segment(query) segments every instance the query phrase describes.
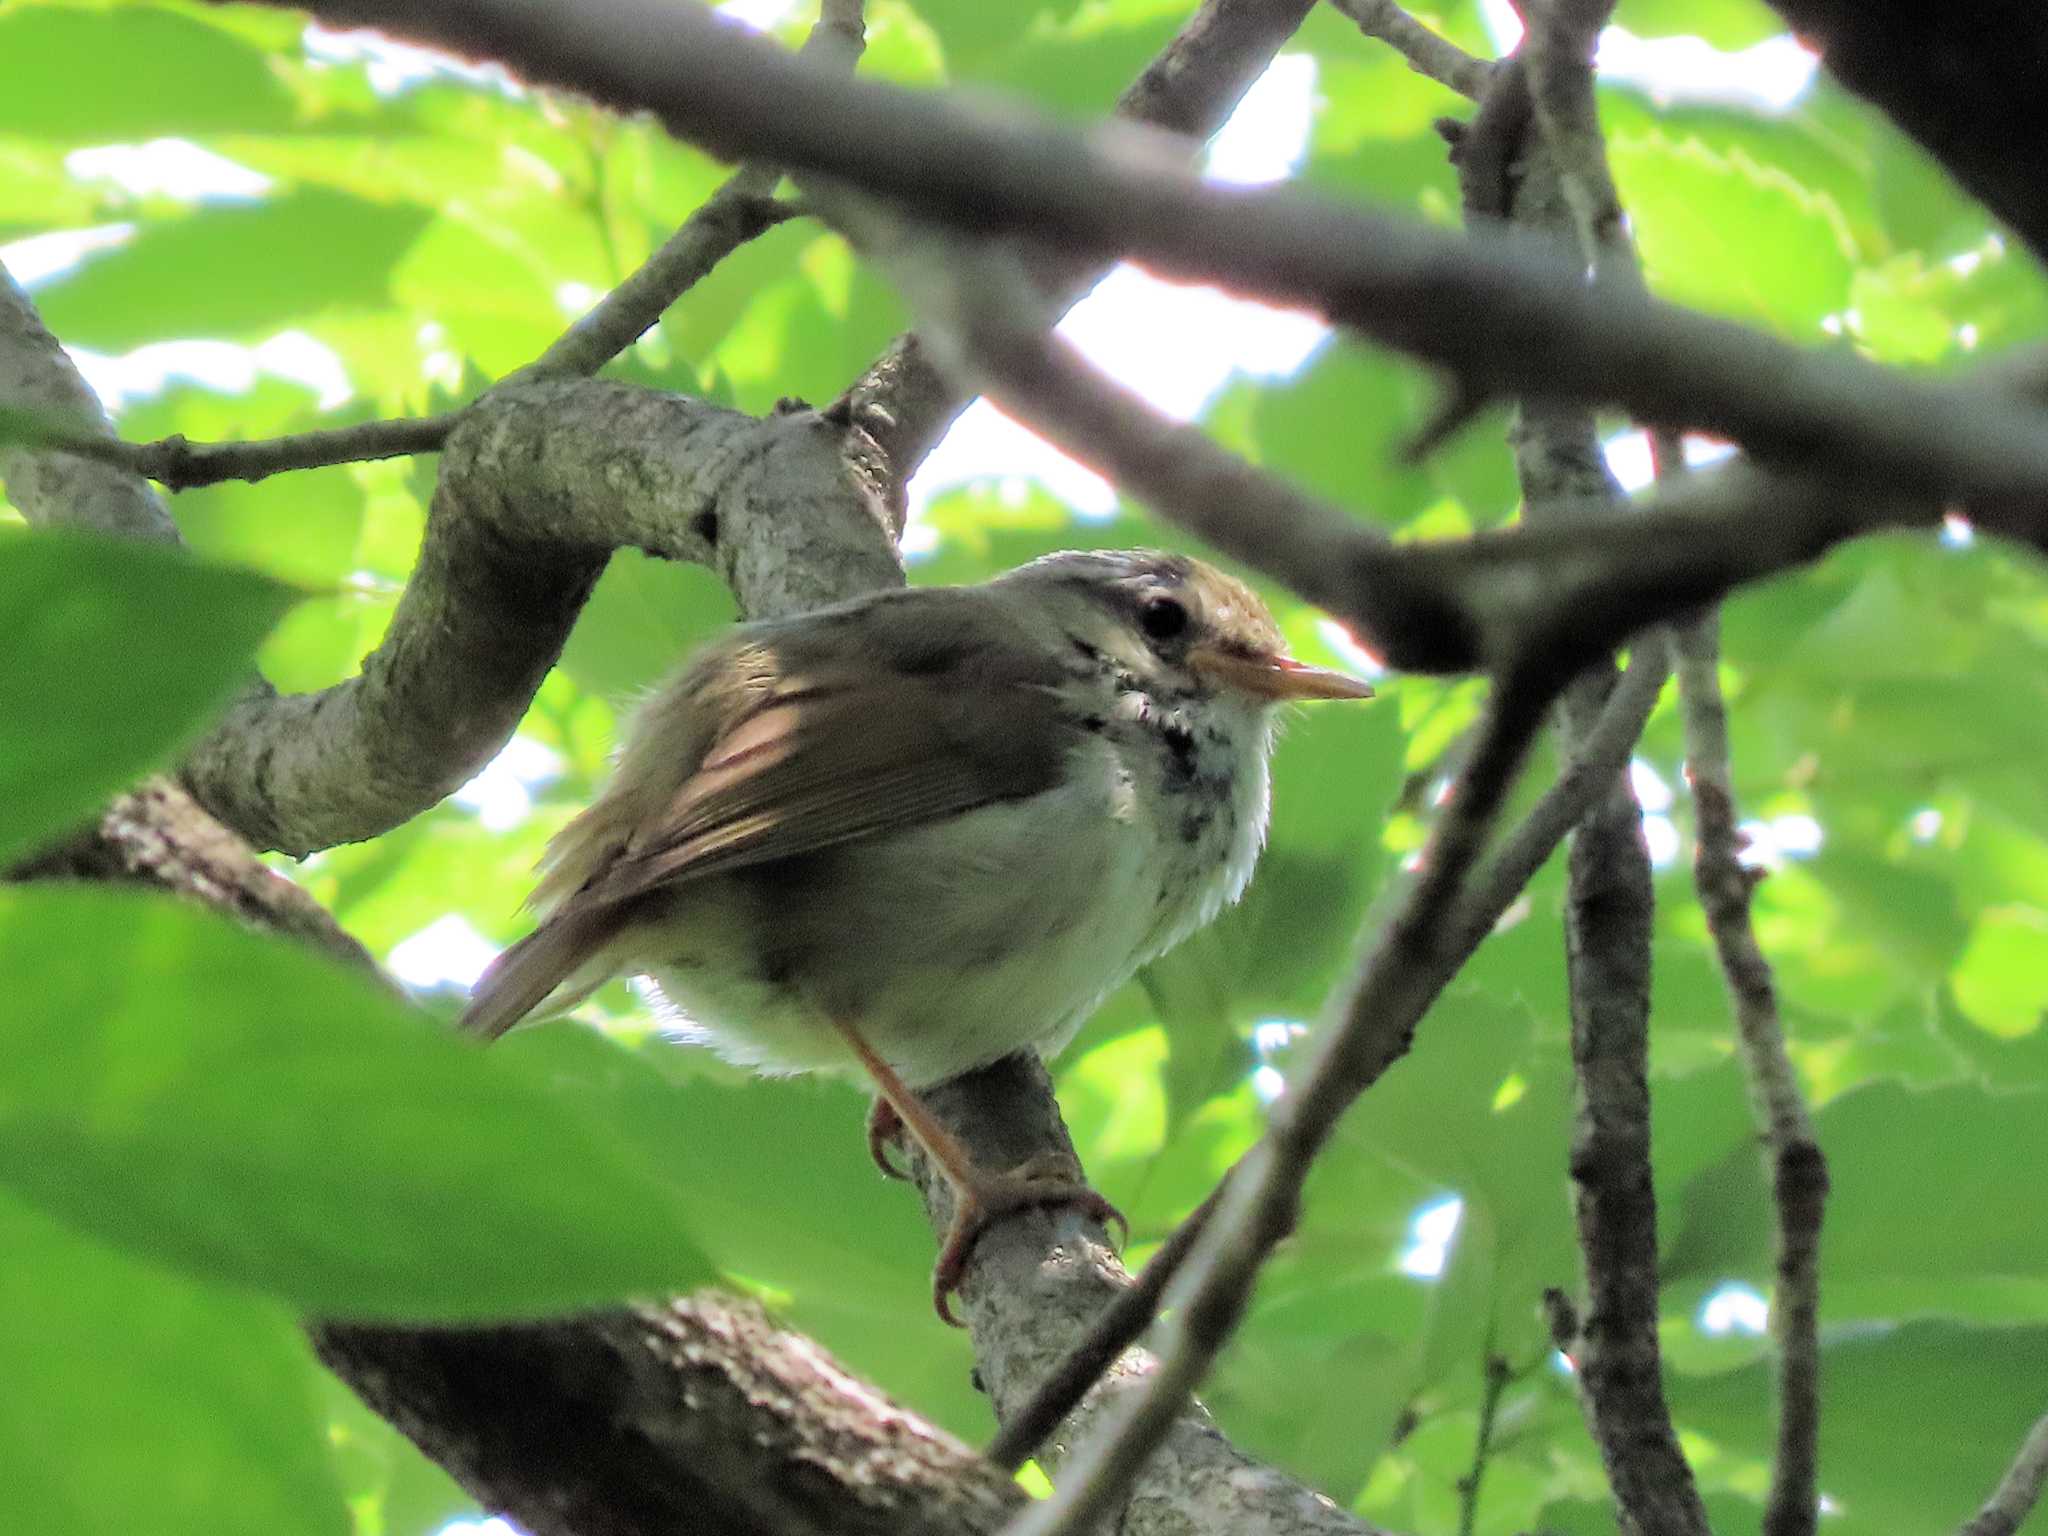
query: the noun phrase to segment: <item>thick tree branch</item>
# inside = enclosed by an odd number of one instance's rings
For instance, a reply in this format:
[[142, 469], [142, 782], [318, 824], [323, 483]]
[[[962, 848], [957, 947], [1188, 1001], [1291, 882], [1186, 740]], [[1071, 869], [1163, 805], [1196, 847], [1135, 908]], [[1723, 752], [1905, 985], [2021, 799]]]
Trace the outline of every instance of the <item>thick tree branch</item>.
[[1349, 209], [1293, 190], [1207, 186], [1127, 134], [1082, 135], [1017, 110], [1000, 111], [868, 82], [838, 80], [694, 10], [657, 0], [615, 0], [571, 12], [536, 0], [321, 0], [314, 12], [334, 22], [369, 24], [502, 60], [540, 80], [573, 87], [619, 107], [654, 109], [673, 130], [723, 153], [768, 155], [794, 168], [842, 178], [969, 232], [1022, 234], [1101, 259], [1130, 254], [1167, 275], [1218, 281], [1289, 303], [1311, 306], [1377, 339], [1448, 367], [1489, 391], [1615, 402], [1645, 420], [1715, 431], [1780, 464], [1840, 470], [1861, 482], [1935, 498], [2048, 493], [2048, 419], [2038, 410], [1967, 382], [1935, 383], [1833, 353], [1796, 349], [1744, 328], [1635, 295], [1587, 290], [1575, 265], [1517, 240], [1465, 241], [1410, 221]]
[[613, 548], [627, 546], [711, 565], [735, 584], [751, 614], [786, 613], [900, 578], [857, 440], [807, 410], [757, 419], [693, 401], [599, 381], [563, 380], [505, 386], [472, 406], [446, 446], [420, 557], [384, 639], [357, 676], [311, 695], [245, 697], [188, 760], [184, 775], [204, 804], [262, 847], [300, 853], [377, 834], [432, 806], [481, 768], [514, 731]]
[[2048, 66], [2048, 14], [2028, 0], [1974, 0], [1938, 7], [1871, 7], [1854, 0], [1771, 0], [1774, 8], [1845, 86], [1873, 102], [1940, 161], [1960, 183], [2021, 236], [2038, 259], [2048, 260], [2048, 187], [2030, 156], [2015, 147], [2048, 143], [2048, 98], [2040, 87]]

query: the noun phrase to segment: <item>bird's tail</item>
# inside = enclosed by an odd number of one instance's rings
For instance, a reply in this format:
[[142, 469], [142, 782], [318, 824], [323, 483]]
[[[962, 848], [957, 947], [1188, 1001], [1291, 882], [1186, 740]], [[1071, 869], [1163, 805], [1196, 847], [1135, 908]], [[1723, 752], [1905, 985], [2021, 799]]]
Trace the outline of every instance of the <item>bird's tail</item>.
[[487, 1041], [495, 1039], [546, 1003], [551, 1014], [573, 1006], [609, 978], [612, 969], [602, 963], [601, 952], [618, 925], [608, 914], [585, 913], [555, 917], [502, 953], [480, 976], [460, 1021], [460, 1028]]

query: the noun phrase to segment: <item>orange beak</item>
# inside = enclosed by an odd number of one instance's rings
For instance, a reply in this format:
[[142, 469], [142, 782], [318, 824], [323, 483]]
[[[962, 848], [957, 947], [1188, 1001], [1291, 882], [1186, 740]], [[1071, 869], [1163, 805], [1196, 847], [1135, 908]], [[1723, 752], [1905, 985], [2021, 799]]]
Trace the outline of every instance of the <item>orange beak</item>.
[[1372, 685], [1342, 672], [1306, 664], [1286, 655], [1244, 656], [1204, 647], [1188, 654], [1189, 668], [1211, 681], [1271, 701], [1293, 701], [1317, 699], [1365, 699], [1375, 696]]

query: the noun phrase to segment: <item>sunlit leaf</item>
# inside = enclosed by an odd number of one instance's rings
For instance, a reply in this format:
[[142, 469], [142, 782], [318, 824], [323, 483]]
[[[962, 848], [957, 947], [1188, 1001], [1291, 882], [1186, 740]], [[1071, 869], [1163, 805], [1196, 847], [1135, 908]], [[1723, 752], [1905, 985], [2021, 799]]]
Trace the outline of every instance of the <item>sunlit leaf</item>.
[[273, 1294], [305, 1313], [330, 1316], [479, 1317], [542, 1313], [710, 1279], [712, 1272], [666, 1179], [620, 1142], [601, 1117], [558, 1101], [544, 1076], [458, 1040], [363, 979], [311, 954], [160, 896], [52, 888], [19, 890], [0, 899], [0, 973], [13, 978], [6, 1057], [0, 1068], [0, 1186], [102, 1239], [198, 1275]]
[[0, 672], [0, 805], [0, 867], [90, 814], [105, 798], [174, 757], [245, 678], [260, 638], [297, 599], [297, 594], [266, 577], [188, 559], [172, 549], [80, 535], [18, 532], [0, 538], [0, 627], [8, 663]]

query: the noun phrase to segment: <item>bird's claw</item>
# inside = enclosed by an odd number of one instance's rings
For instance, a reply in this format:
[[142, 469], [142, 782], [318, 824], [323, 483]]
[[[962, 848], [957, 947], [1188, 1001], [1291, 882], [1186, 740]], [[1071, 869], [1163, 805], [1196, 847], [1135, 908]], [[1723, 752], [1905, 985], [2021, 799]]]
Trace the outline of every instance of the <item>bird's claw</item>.
[[868, 1150], [876, 1166], [889, 1178], [907, 1181], [910, 1177], [909, 1171], [895, 1163], [890, 1154], [890, 1148], [901, 1143], [906, 1129], [902, 1118], [887, 1098], [878, 1096], [874, 1101], [868, 1117], [866, 1129]]
[[1086, 1216], [1116, 1228], [1119, 1249], [1129, 1241], [1128, 1223], [1120, 1210], [1085, 1182], [1072, 1158], [1046, 1153], [1006, 1172], [980, 1175], [972, 1184], [954, 1184], [955, 1211], [933, 1271], [933, 1301], [939, 1318], [953, 1327], [964, 1326], [951, 1310], [950, 1297], [960, 1288], [967, 1261], [983, 1230], [1015, 1210], [1052, 1205], [1074, 1205]]

